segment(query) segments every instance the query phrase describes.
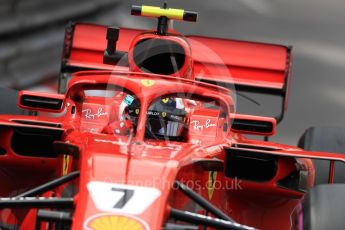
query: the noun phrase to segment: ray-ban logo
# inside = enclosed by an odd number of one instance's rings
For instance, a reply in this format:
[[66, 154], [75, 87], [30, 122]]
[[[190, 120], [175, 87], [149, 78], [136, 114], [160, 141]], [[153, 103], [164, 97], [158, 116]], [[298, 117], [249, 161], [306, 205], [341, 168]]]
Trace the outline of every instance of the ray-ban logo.
[[93, 110], [89, 109], [82, 110], [82, 112], [84, 115], [86, 119], [91, 119], [100, 118], [102, 116], [107, 116], [108, 114], [107, 112], [103, 112], [103, 108], [98, 108], [97, 112], [96, 113], [92, 113], [92, 111]]
[[194, 129], [197, 130], [203, 130], [205, 128], [216, 127], [216, 124], [211, 122], [210, 118], [209, 120], [208, 118], [205, 123], [206, 124], [201, 124], [201, 122], [197, 120], [191, 121], [192, 124]]

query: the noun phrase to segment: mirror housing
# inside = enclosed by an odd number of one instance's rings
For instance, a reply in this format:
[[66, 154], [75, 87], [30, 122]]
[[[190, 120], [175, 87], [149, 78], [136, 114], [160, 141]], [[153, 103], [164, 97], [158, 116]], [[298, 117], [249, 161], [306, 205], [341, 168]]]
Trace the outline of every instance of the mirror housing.
[[58, 113], [62, 112], [64, 107], [63, 108], [65, 97], [65, 95], [52, 93], [37, 92], [27, 91], [21, 91], [19, 92], [18, 103], [18, 107], [22, 109], [36, 111], [49, 112]]
[[275, 134], [276, 126], [276, 121], [274, 118], [268, 117], [256, 116], [241, 114], [233, 114], [231, 117], [232, 121], [231, 131], [235, 132], [233, 133], [247, 134], [265, 136], [271, 136]]

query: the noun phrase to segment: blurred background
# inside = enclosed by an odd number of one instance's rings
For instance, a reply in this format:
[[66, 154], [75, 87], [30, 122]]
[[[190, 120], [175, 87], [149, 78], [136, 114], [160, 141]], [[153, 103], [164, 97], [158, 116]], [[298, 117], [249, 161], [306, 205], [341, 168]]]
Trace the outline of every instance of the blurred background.
[[[345, 32], [344, 28], [345, 16], [345, 2], [341, 0], [330, 0], [326, 1], [316, 0], [216, 0], [212, 1], [188, 0], [168, 0], [169, 7], [182, 8], [199, 12], [199, 21], [194, 24], [182, 22], [175, 22], [173, 27], [182, 33], [283, 44], [293, 46], [293, 62], [292, 79], [289, 98], [289, 107], [284, 120], [279, 126], [277, 135], [270, 140], [296, 145], [297, 141], [306, 128], [313, 126], [331, 125], [336, 126], [343, 126], [345, 119], [345, 102], [344, 98], [345, 72]], [[150, 28], [157, 26], [155, 20], [134, 17], [130, 15], [130, 4], [162, 5], [162, 1], [82, 0], [0, 0], [0, 87], [0, 98], [5, 101], [0, 111], [4, 108], [16, 107], [11, 103], [5, 104], [7, 95], [15, 92], [8, 89], [29, 89], [52, 90], [50, 83], [56, 81], [60, 66], [60, 59], [64, 34], [64, 28], [69, 20], [110, 25], [118, 25], [123, 27]]]

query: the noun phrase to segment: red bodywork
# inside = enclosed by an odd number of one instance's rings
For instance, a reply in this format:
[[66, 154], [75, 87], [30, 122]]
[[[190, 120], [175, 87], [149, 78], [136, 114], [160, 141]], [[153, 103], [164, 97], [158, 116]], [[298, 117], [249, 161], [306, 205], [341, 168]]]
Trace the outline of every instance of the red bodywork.
[[[168, 222], [171, 208], [204, 214], [204, 210], [173, 186], [176, 180], [184, 183], [238, 223], [261, 229], [295, 229], [299, 214], [297, 208], [304, 195], [304, 191], [314, 185], [314, 168], [311, 158], [345, 162], [345, 155], [304, 151], [296, 147], [249, 139], [242, 134], [261, 134], [256, 131], [237, 131], [230, 128], [236, 118], [273, 123], [273, 130], [266, 135], [274, 135], [275, 119], [234, 113], [234, 103], [229, 90], [207, 83], [201, 83], [193, 79], [221, 82], [231, 82], [238, 85], [275, 90], [286, 94], [290, 61], [290, 49], [282, 46], [190, 36], [182, 42], [189, 58], [187, 63], [177, 75], [191, 74], [192, 79], [179, 79], [176, 75], [167, 76], [143, 73], [136, 69], [129, 53], [129, 67], [103, 64], [103, 53], [106, 46], [106, 27], [81, 24], [74, 28], [72, 44], [65, 49], [64, 64], [69, 67], [75, 66], [102, 70], [73, 73], [64, 96], [22, 92], [19, 103], [22, 108], [35, 110], [23, 104], [22, 95], [33, 95], [64, 101], [58, 116], [36, 116], [0, 115], [0, 146], [5, 152], [0, 157], [0, 179], [3, 183], [0, 192], [1, 197], [12, 197], [52, 179], [79, 170], [81, 177], [40, 195], [47, 197], [63, 197], [70, 186], [74, 186], [74, 192], [69, 195], [74, 201], [72, 229], [107, 229], [95, 220], [104, 221], [115, 229], [126, 229], [125, 225], [114, 227], [112, 220], [132, 221], [127, 229], [160, 229]], [[220, 105], [225, 116], [202, 106], [188, 114], [188, 130], [186, 141], [180, 142], [149, 139], [145, 135], [148, 108], [156, 98], [177, 94], [189, 95], [195, 99], [210, 99]], [[118, 136], [101, 133], [113, 118], [112, 111], [118, 111], [123, 96], [109, 101], [91, 97], [81, 101], [78, 93], [85, 89], [100, 89], [105, 85], [123, 88], [133, 93], [140, 101], [139, 119], [134, 136]], [[22, 229], [34, 229], [36, 221], [36, 209], [16, 209], [1, 209], [1, 222], [18, 226]], [[129, 52], [143, 36], [158, 37], [154, 34], [139, 34], [143, 31], [123, 29], [116, 49]], [[231, 71], [231, 79], [217, 75], [217, 63], [210, 62], [203, 53], [201, 43], [215, 52], [225, 63], [219, 68], [226, 68]], [[79, 155], [66, 157], [65, 152], [51, 153], [56, 142], [67, 143], [77, 147]], [[125, 206], [119, 208], [106, 204], [120, 200], [123, 189], [134, 191]], [[259, 175], [268, 168], [255, 163], [258, 158], [260, 162], [268, 162], [273, 174], [267, 179], [245, 179], [254, 175]], [[295, 171], [299, 178], [297, 188], [283, 183]], [[99, 114], [91, 121], [82, 110], [89, 109], [93, 115]], [[111, 197], [107, 192], [113, 187], [115, 191]], [[53, 112], [48, 109], [36, 109], [43, 112]], [[172, 34], [174, 40], [184, 39]], [[137, 202], [127, 208], [133, 199]], [[49, 225], [42, 223], [42, 230]], [[208, 128], [197, 128], [202, 124]], [[254, 160], [251, 164], [246, 159]], [[234, 160], [239, 166], [233, 165]]]
[[[290, 48], [285, 46], [225, 39], [213, 38], [197, 36], [186, 36], [185, 40], [190, 46], [184, 48], [191, 51], [194, 65], [195, 78], [203, 80], [227, 82], [238, 85], [251, 86], [280, 90], [286, 87], [287, 76], [290, 68]], [[103, 54], [107, 44], [105, 39], [107, 27], [103, 26], [84, 24], [77, 24], [74, 29], [71, 47], [66, 52], [66, 65], [108, 70], [121, 69], [129, 69], [124, 67], [103, 64]], [[121, 28], [120, 36], [117, 45], [117, 50], [126, 52], [132, 50], [137, 41], [149, 37], [161, 37], [166, 39], [166, 36], [147, 34], [140, 35], [146, 31], [133, 29]], [[181, 40], [181, 37], [169, 36], [169, 39]], [[217, 55], [217, 59], [210, 55], [210, 51]], [[228, 73], [222, 76], [219, 73]], [[134, 61], [129, 57], [129, 62]], [[231, 79], [227, 78], [229, 75], [230, 72]], [[223, 65], [219, 65], [221, 60]], [[203, 75], [198, 75], [201, 71]]]

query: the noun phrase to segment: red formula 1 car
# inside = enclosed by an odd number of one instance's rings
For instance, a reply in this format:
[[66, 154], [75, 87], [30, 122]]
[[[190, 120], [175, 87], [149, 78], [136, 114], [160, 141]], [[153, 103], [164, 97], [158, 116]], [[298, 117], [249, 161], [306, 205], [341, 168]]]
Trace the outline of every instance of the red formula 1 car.
[[[329, 183], [333, 181], [334, 161], [345, 161], [345, 155], [320, 152], [308, 152], [296, 147], [249, 139], [246, 134], [268, 137], [274, 134], [277, 120], [281, 120], [287, 103], [290, 62], [290, 48], [284, 46], [195, 36], [183, 36], [168, 28], [169, 19], [195, 21], [198, 13], [164, 7], [132, 6], [132, 14], [158, 18], [157, 30], [147, 31], [83, 24], [71, 24], [67, 27], [59, 88], [60, 94], [53, 94], [21, 91], [18, 103], [20, 108], [38, 112], [38, 116], [0, 115], [0, 179], [1, 183], [0, 194], [1, 229], [82, 229], [92, 230], [123, 229], [297, 229], [318, 225], [315, 216], [302, 213], [302, 201], [306, 192], [313, 186], [315, 173], [312, 159], [330, 160], [332, 166], [329, 175]], [[236, 113], [234, 90], [250, 91], [283, 97], [281, 114], [273, 118]], [[304, 209], [315, 210], [311, 204]]]

